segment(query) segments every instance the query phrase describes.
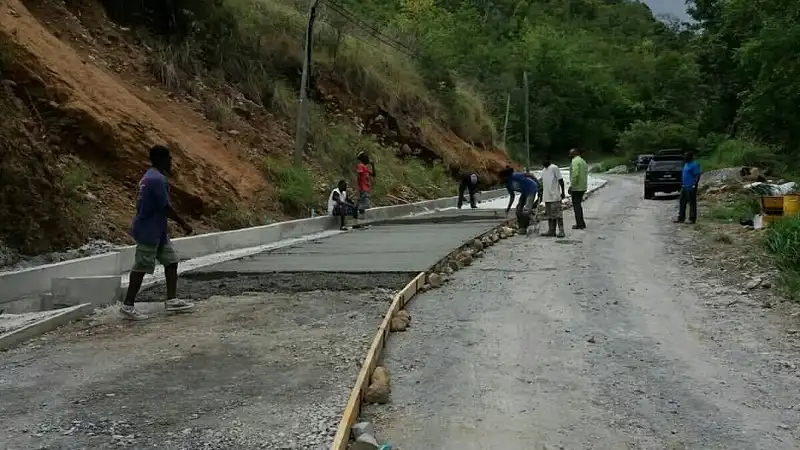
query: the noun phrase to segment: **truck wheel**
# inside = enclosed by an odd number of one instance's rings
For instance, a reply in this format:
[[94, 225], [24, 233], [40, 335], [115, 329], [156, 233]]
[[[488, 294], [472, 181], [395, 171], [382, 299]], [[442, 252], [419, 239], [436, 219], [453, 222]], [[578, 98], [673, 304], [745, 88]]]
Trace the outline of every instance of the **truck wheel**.
[[653, 191], [649, 189], [645, 189], [644, 192], [644, 199], [651, 199], [654, 197], [654, 193]]

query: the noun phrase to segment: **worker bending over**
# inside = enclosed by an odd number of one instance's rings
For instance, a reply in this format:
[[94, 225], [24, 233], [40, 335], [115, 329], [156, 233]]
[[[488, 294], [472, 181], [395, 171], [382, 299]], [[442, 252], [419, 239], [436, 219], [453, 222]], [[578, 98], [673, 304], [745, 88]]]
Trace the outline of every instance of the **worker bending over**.
[[535, 178], [531, 174], [520, 172], [514, 172], [512, 168], [508, 167], [501, 172], [501, 179], [506, 183], [506, 187], [509, 193], [509, 201], [505, 214], [509, 213], [515, 199], [515, 193], [519, 191], [520, 195], [516, 209], [516, 215], [520, 234], [527, 234], [527, 228], [529, 227], [532, 211], [537, 207], [540, 200], [539, 187]]

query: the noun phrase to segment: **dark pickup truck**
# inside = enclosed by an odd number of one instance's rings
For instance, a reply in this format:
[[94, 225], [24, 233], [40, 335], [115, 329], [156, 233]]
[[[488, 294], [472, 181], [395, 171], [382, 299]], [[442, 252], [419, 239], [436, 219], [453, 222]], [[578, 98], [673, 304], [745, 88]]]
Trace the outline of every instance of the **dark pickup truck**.
[[646, 170], [644, 184], [644, 199], [652, 199], [656, 193], [674, 193], [680, 191], [682, 183], [682, 171], [684, 163], [682, 159], [679, 155], [656, 155], [649, 164]]

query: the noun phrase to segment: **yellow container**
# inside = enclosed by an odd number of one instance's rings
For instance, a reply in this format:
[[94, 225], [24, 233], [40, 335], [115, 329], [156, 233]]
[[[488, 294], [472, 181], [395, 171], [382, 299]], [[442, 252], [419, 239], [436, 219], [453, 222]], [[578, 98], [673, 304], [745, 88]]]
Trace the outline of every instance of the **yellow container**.
[[800, 194], [788, 194], [783, 197], [783, 216], [794, 216], [800, 213]]

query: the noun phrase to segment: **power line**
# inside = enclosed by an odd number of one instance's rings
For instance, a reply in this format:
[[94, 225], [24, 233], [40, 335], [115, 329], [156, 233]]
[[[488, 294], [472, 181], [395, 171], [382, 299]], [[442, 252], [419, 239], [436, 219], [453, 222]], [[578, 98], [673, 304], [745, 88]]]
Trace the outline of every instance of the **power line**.
[[[331, 0], [323, 0], [326, 7], [337, 13], [341, 17], [352, 24], [361, 29], [368, 32], [370, 36], [384, 45], [408, 56], [415, 59], [417, 56], [414, 51], [407, 46], [387, 36], [371, 25], [358, 18], [352, 13], [348, 11], [341, 5]], [[353, 38], [382, 51], [384, 51], [373, 44], [361, 38], [354, 34], [350, 34]]]
[[414, 53], [408, 46], [394, 39], [387, 36], [372, 25], [359, 18], [353, 13], [349, 11], [341, 4], [333, 0], [324, 0], [326, 5], [350, 21], [355, 23], [363, 29], [370, 31], [372, 31], [373, 36], [384, 41], [390, 42], [393, 46], [402, 48], [411, 53]]

